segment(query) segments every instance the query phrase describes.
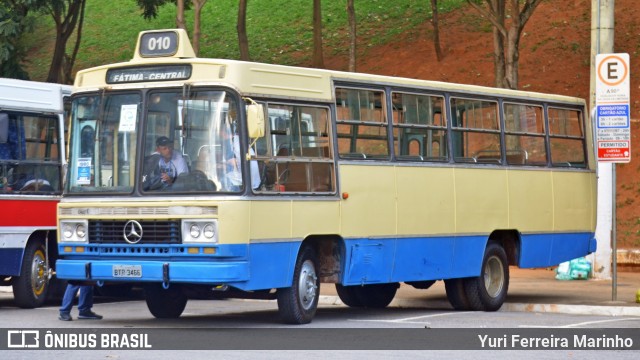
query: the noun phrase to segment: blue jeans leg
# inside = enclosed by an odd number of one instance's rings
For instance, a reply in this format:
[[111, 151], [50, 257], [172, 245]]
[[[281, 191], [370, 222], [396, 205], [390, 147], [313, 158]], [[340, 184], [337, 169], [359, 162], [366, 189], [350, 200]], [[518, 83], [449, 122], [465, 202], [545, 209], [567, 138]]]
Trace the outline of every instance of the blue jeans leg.
[[85, 311], [90, 311], [93, 306], [93, 286], [84, 285], [80, 287], [80, 292], [79, 296], [78, 309], [80, 313], [87, 312]]
[[65, 291], [60, 309], [60, 312], [65, 313], [70, 313], [71, 310], [73, 306], [74, 300], [80, 286], [76, 285], [68, 284]]

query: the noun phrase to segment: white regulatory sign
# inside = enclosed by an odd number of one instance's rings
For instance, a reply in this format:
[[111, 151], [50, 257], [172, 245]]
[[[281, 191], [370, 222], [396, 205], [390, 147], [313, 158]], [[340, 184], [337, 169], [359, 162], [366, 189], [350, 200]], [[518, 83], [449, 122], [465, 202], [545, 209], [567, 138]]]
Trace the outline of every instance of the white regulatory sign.
[[624, 53], [620, 54], [600, 54], [596, 56], [596, 128], [598, 161], [609, 162], [621, 162], [625, 163], [631, 161], [630, 110], [629, 104], [630, 98], [630, 92], [629, 81], [630, 77], [629, 54]]

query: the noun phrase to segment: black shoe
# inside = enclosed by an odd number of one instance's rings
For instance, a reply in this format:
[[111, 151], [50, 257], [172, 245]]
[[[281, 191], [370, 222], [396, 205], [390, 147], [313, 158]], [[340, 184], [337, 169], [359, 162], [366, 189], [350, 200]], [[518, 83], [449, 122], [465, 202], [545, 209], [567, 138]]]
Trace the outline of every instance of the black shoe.
[[59, 320], [64, 321], [71, 321], [73, 320], [70, 314], [71, 313], [67, 313], [61, 312], [59, 314]]
[[103, 318], [103, 316], [97, 314], [89, 310], [89, 311], [80, 312], [78, 316], [78, 319], [90, 319], [99, 320]]

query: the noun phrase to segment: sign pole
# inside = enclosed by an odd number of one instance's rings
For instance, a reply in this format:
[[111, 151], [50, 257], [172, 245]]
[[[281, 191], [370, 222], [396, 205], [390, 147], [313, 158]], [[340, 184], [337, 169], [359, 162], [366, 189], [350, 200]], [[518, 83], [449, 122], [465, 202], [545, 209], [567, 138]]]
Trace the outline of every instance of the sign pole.
[[629, 55], [625, 53], [619, 54], [596, 54], [596, 112], [597, 159], [599, 163], [610, 163], [612, 167], [612, 226], [611, 230], [612, 264], [612, 301], [617, 301], [617, 210], [616, 167], [616, 163], [628, 163], [631, 159], [630, 106], [630, 89], [629, 82], [630, 76]]
[[612, 212], [613, 221], [612, 226], [612, 238], [611, 242], [612, 250], [612, 301], [617, 301], [617, 201], [617, 192], [615, 184], [617, 184], [616, 175], [616, 165], [614, 162], [612, 165], [612, 182], [614, 185], [612, 188], [613, 205]]

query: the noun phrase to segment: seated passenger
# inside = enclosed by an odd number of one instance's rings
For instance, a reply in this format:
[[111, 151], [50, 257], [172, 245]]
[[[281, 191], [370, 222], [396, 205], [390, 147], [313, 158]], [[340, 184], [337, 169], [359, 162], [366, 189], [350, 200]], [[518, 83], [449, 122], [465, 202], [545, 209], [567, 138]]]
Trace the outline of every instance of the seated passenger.
[[179, 175], [184, 173], [188, 173], [188, 167], [186, 161], [180, 153], [173, 150], [173, 142], [165, 136], [161, 136], [156, 141], [156, 151], [146, 161], [144, 168], [145, 170], [143, 178], [143, 191], [152, 190], [165, 189], [171, 186]]

